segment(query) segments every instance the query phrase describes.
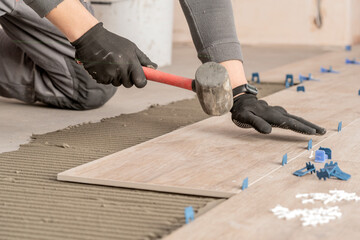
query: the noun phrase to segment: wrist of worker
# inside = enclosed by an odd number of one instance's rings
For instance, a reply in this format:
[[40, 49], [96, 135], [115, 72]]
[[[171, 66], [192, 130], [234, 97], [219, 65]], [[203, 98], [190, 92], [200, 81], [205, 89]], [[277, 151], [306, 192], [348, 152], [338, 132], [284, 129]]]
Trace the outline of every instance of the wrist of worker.
[[[242, 81], [238, 83], [233, 87], [232, 88], [232, 92], [233, 90], [233, 93], [236, 88], [249, 83], [247, 81], [245, 78], [245, 81]], [[240, 92], [242, 93], [235, 94], [233, 95], [233, 99], [235, 99], [239, 96], [246, 94], [245, 92]]]
[[[242, 61], [238, 60], [230, 60], [219, 63], [225, 67], [228, 73], [229, 78], [231, 86], [233, 90], [238, 87], [242, 85], [248, 84], [245, 74]], [[232, 97], [235, 98], [245, 93], [239, 93]]]
[[[237, 81], [232, 82], [231, 87], [232, 85], [232, 87], [233, 92], [235, 88], [236, 90], [236, 88], [249, 83], [248, 82], [246, 79], [245, 75], [239, 79], [237, 79]], [[241, 92], [243, 93], [239, 93], [235, 95], [233, 95], [233, 97], [234, 99], [239, 96], [245, 94], [245, 92]]]
[[74, 47], [86, 45], [92, 45], [93, 40], [97, 40], [97, 37], [101, 37], [99, 35], [103, 34], [105, 29], [103, 28], [103, 24], [104, 23], [100, 22], [98, 23], [92, 27], [86, 32], [76, 40], [70, 43], [74, 46]]
[[233, 96], [233, 99], [235, 99], [240, 96], [246, 94], [244, 93], [239, 93], [241, 94], [237, 94], [236, 96]]
[[256, 87], [246, 83], [246, 84], [241, 85], [233, 89], [232, 90], [234, 103], [245, 95], [251, 95], [255, 97], [256, 98], [257, 93], [258, 95], [258, 89]]

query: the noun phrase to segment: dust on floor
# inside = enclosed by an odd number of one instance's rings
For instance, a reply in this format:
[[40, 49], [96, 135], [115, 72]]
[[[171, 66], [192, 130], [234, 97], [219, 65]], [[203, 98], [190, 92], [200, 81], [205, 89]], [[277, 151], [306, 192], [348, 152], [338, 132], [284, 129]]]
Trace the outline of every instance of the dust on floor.
[[[193, 206], [196, 212], [204, 212], [222, 201], [215, 198], [192, 196], [101, 186], [62, 182], [56, 180], [57, 173], [94, 160], [172, 131], [178, 128], [208, 118], [202, 111], [197, 99], [181, 101], [164, 106], [155, 106], [139, 113], [122, 115], [104, 120], [98, 123], [91, 123], [74, 126], [54, 132], [42, 135], [33, 135], [33, 140], [28, 144], [24, 145], [17, 151], [0, 154], [0, 239], [154, 239], [158, 239], [170, 233], [184, 224], [184, 207]], [[261, 90], [262, 96], [281, 90], [283, 86], [276, 84], [265, 84], [258, 86]]]

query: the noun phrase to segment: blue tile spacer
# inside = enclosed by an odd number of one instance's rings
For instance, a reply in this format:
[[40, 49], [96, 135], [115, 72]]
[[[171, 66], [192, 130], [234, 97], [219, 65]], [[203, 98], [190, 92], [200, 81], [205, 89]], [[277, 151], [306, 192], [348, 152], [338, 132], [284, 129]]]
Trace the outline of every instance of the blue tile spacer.
[[255, 82], [255, 78], [256, 79], [256, 83], [260, 83], [260, 79], [259, 74], [258, 72], [254, 72], [253, 74], [252, 72], [252, 76], [251, 81], [254, 82]]
[[246, 177], [243, 181], [241, 189], [244, 190], [247, 188], [248, 188], [248, 177]]
[[289, 82], [286, 80], [285, 83], [285, 88], [289, 88], [290, 86]]
[[303, 86], [298, 86], [297, 88], [297, 92], [301, 92], [299, 91], [305, 92], [305, 87]]
[[294, 81], [293, 74], [286, 74], [285, 82], [285, 86], [287, 82], [289, 85], [289, 86], [293, 86], [294, 85]]
[[312, 148], [312, 140], [311, 138], [308, 142], [307, 150], [313, 149]]
[[282, 166], [283, 166], [287, 164], [287, 158], [288, 160], [287, 154], [287, 152], [284, 156], [283, 154], [282, 162]]
[[338, 131], [339, 133], [342, 129], [342, 122], [341, 120], [338, 124]]
[[321, 67], [320, 70], [322, 73], [340, 73], [338, 71], [334, 71], [330, 65], [329, 69], [328, 69]]
[[350, 45], [346, 45], [345, 48], [346, 51], [351, 51], [352, 50], [352, 46]]
[[186, 207], [184, 211], [185, 218], [186, 224], [191, 223], [189, 222], [194, 221], [194, 211], [192, 206], [188, 206], [190, 207]]

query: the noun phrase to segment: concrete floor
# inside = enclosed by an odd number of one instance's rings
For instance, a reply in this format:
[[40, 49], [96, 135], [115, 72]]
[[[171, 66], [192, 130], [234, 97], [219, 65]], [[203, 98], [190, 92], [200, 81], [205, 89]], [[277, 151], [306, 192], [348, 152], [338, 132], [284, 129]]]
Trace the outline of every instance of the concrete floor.
[[[20, 144], [28, 143], [32, 134], [41, 134], [65, 128], [70, 125], [74, 125], [86, 122], [97, 122], [104, 118], [108, 118], [122, 114], [138, 112], [147, 108], [153, 104], [158, 104], [163, 105], [180, 100], [193, 98], [195, 94], [189, 91], [156, 83], [149, 82], [148, 86], [143, 89], [130, 88], [132, 89], [119, 88], [115, 96], [103, 107], [95, 110], [85, 111], [74, 111], [49, 108], [40, 104], [34, 105], [28, 105], [12, 99], [8, 99], [0, 97], [0, 107], [1, 111], [0, 120], [0, 153], [11, 151], [18, 149]], [[255, 71], [260, 72], [292, 62], [300, 60], [329, 51], [338, 50], [321, 47], [271, 46], [243, 46], [246, 75], [249, 76]], [[188, 77], [192, 77], [200, 63], [196, 56], [196, 53], [193, 47], [189, 45], [180, 45], [174, 47], [173, 56], [173, 65], [159, 69], [159, 70]]]

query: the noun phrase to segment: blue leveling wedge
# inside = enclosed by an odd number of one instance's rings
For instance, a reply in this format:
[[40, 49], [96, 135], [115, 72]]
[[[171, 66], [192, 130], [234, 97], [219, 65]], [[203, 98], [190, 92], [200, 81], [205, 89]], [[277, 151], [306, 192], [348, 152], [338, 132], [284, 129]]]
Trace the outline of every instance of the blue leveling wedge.
[[303, 168], [298, 170], [293, 173], [296, 176], [301, 177], [309, 173], [315, 173], [316, 170], [314, 164], [311, 164], [311, 162], [307, 162], [309, 163], [306, 163], [306, 167]]
[[333, 161], [329, 162], [331, 163], [326, 163], [324, 167], [324, 169], [328, 170], [330, 175], [336, 177], [341, 180], [345, 180], [345, 181], [351, 178], [351, 175], [344, 172], [340, 169], [337, 162], [333, 163]]
[[324, 167], [325, 168], [320, 169], [320, 173], [318, 170], [317, 175], [320, 181], [323, 177], [323, 179], [326, 180], [326, 178], [335, 177], [341, 180], [345, 180], [346, 181], [350, 179], [351, 177], [351, 175], [344, 172], [340, 169], [337, 162], [334, 163], [332, 160], [330, 163], [326, 163]]

